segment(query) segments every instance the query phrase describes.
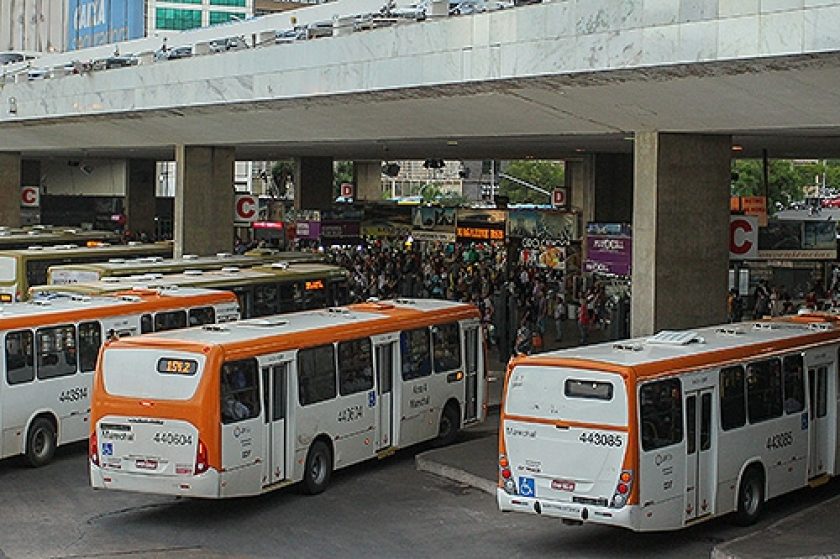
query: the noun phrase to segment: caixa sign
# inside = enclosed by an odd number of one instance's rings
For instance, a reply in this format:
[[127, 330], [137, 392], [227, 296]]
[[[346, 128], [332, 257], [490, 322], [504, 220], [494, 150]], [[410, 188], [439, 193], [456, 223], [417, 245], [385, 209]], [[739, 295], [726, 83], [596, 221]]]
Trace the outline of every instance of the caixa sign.
[[612, 238], [608, 238], [606, 239], [595, 239], [592, 244], [593, 248], [601, 251], [618, 252], [623, 252], [625, 249], [625, 243], [624, 239]]
[[734, 260], [755, 259], [759, 257], [758, 252], [758, 217], [754, 216], [735, 215], [731, 215], [730, 220], [729, 243], [729, 256], [730, 260]]

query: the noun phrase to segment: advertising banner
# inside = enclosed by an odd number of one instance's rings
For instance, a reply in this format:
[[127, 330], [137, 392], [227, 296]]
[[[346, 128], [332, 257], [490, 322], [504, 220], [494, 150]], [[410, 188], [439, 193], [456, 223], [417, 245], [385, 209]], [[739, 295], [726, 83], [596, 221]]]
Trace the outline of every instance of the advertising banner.
[[320, 235], [322, 244], [327, 245], [340, 245], [355, 244], [361, 242], [361, 222], [363, 214], [361, 209], [353, 208], [335, 208], [330, 210], [324, 210], [321, 212]]
[[68, 29], [66, 50], [71, 51], [99, 45], [114, 43], [143, 37], [145, 33], [145, 3], [137, 0], [67, 0], [68, 9], [67, 13]]
[[452, 208], [424, 207], [415, 207], [413, 210], [411, 234], [414, 240], [423, 241], [432, 241], [451, 242], [455, 241], [456, 210]]
[[836, 258], [836, 221], [771, 221], [766, 227], [759, 228], [758, 243], [759, 258], [779, 260], [832, 260]]
[[632, 258], [632, 238], [623, 236], [597, 235], [588, 235], [587, 240], [587, 259], [585, 263], [585, 271], [608, 275], [628, 276], [631, 272]]
[[551, 239], [555, 246], [565, 246], [580, 238], [577, 214], [566, 212], [527, 209], [523, 210], [509, 210], [508, 219], [508, 234], [511, 238], [528, 239]]
[[364, 236], [377, 237], [381, 238], [386, 237], [406, 237], [411, 234], [412, 226], [412, 207], [408, 206], [398, 206], [369, 206], [364, 208], [364, 216], [361, 223], [361, 234]]
[[462, 242], [473, 242], [504, 241], [506, 229], [506, 214], [505, 210], [483, 209], [458, 209], [456, 213], [456, 240]]

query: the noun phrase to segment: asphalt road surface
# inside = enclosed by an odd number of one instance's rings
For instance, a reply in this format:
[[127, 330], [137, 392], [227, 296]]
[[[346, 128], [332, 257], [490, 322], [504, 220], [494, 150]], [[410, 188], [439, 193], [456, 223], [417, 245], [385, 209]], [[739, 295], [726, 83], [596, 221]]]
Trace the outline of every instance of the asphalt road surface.
[[[567, 527], [552, 519], [499, 513], [491, 496], [415, 470], [414, 454], [423, 448], [404, 451], [382, 462], [373, 461], [336, 473], [326, 493], [310, 498], [291, 487], [261, 497], [220, 501], [206, 501], [93, 490], [88, 486], [84, 443], [60, 449], [55, 462], [41, 469], [27, 468], [17, 458], [0, 462], [0, 558], [120, 558], [213, 559], [221, 557], [394, 558], [435, 558], [656, 557], [708, 557], [713, 545], [748, 533], [720, 519], [677, 533], [643, 534], [597, 526]], [[840, 486], [836, 481], [818, 490], [797, 492], [783, 501], [771, 503], [759, 528], [837, 492]]]

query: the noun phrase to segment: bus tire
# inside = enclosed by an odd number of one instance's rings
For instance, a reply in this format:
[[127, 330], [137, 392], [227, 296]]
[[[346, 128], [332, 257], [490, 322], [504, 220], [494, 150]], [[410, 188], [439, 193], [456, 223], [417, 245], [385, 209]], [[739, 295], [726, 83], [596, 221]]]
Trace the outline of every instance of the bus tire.
[[54, 455], [56, 447], [56, 435], [55, 430], [51, 422], [45, 418], [41, 417], [34, 420], [27, 431], [25, 458], [32, 467], [40, 467], [49, 463], [52, 459]]
[[739, 485], [738, 496], [738, 505], [735, 518], [735, 523], [740, 526], [749, 526], [754, 524], [759, 518], [763, 509], [764, 501], [764, 480], [760, 469], [756, 467], [750, 467], [745, 472]]
[[459, 434], [460, 414], [457, 405], [449, 404], [445, 406], [441, 416], [439, 428], [439, 432], [436, 443], [440, 446], [446, 446], [455, 442]]
[[316, 440], [312, 445], [309, 450], [306, 458], [303, 479], [303, 487], [306, 494], [313, 495], [318, 494], [324, 491], [329, 484], [332, 471], [332, 454], [327, 444], [321, 440]]

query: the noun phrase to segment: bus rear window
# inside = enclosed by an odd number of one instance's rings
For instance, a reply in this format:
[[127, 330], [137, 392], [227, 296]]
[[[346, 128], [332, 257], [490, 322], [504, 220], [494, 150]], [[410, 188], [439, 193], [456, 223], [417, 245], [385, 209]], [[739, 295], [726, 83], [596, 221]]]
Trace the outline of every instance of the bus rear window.
[[573, 398], [582, 398], [595, 399], [607, 401], [611, 400], [613, 396], [613, 385], [608, 382], [589, 381], [573, 379], [568, 379], [565, 383], [564, 393], [566, 397]]
[[16, 279], [16, 259], [12, 257], [3, 256], [5, 257], [0, 257], [0, 282], [14, 282]]
[[193, 397], [198, 386], [205, 363], [206, 356], [185, 352], [169, 351], [163, 356], [158, 349], [137, 349], [111, 348], [104, 351], [102, 369], [105, 389], [110, 395], [155, 400], [187, 400]]

